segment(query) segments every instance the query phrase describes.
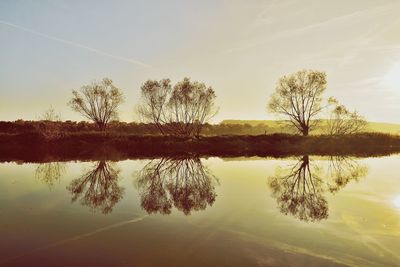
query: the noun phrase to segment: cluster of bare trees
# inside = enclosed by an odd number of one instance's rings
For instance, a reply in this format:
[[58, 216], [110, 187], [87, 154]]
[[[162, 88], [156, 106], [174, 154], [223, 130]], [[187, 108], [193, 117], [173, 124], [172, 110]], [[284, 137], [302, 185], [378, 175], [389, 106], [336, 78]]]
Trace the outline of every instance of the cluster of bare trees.
[[[172, 87], [170, 79], [164, 79], [159, 81], [149, 80], [144, 83], [141, 88], [141, 102], [138, 107], [138, 112], [145, 122], [154, 124], [162, 134], [169, 134], [185, 136], [199, 136], [203, 125], [211, 119], [216, 114], [217, 110], [215, 106], [215, 92], [212, 87], [208, 87], [203, 83], [192, 81], [189, 78], [185, 78]], [[101, 82], [96, 81], [84, 86], [77, 91], [73, 89], [73, 97], [69, 103], [72, 109], [80, 113], [88, 119], [93, 121], [98, 127], [102, 131], [106, 129], [109, 122], [118, 119], [118, 106], [124, 101], [122, 91], [114, 85], [111, 79], [105, 78]]]
[[321, 121], [319, 118], [323, 110], [333, 107], [328, 117], [325, 132], [331, 135], [353, 134], [362, 131], [367, 124], [364, 118], [355, 111], [353, 112], [348, 111], [346, 107], [342, 105], [334, 98], [330, 97], [325, 105], [323, 103], [323, 93], [325, 92], [327, 84], [326, 74], [325, 72], [310, 70], [301, 70], [290, 75], [284, 76], [279, 80], [276, 89], [269, 102], [268, 107], [271, 112], [282, 115], [287, 118], [292, 127], [300, 134], [307, 136], [316, 126]]
[[144, 83], [141, 88], [141, 102], [138, 107], [138, 111], [142, 118], [146, 122], [153, 123], [162, 134], [172, 134], [186, 136], [199, 136], [203, 125], [216, 114], [217, 110], [214, 103], [216, 96], [212, 87], [208, 87], [204, 84], [196, 81], [192, 82], [189, 78], [185, 78], [172, 87], [170, 79], [164, 79], [159, 81], [153, 80], [149, 80]]
[[[306, 136], [319, 124], [322, 111], [331, 108], [325, 128], [327, 134], [335, 135], [352, 134], [362, 131], [367, 123], [356, 111], [351, 112], [334, 98], [329, 98], [325, 105], [323, 95], [327, 86], [327, 78], [324, 72], [312, 70], [302, 70], [292, 74], [283, 76], [278, 82], [276, 89], [267, 106], [271, 112], [282, 115], [298, 133]], [[137, 110], [143, 121], [155, 126], [161, 134], [185, 136], [199, 136], [203, 127], [217, 112], [215, 104], [216, 95], [214, 89], [198, 81], [192, 81], [187, 77], [173, 86], [170, 79], [154, 80], [147, 80], [141, 87], [141, 98]], [[111, 79], [105, 78], [100, 81], [96, 81], [82, 87], [78, 90], [73, 90], [73, 97], [69, 103], [72, 109], [80, 113], [85, 117], [93, 121], [101, 131], [106, 129], [109, 122], [118, 119], [118, 107], [124, 100], [122, 91], [114, 85]]]

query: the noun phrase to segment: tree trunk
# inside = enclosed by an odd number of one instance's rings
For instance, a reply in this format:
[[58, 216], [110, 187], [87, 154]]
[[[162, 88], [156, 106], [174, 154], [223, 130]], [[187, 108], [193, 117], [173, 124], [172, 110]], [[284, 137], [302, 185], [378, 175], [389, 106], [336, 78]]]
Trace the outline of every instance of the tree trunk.
[[303, 126], [302, 128], [302, 132], [303, 136], [308, 136], [309, 134], [309, 127], [307, 126]]
[[105, 131], [106, 127], [106, 124], [101, 122], [98, 122], [97, 124], [100, 131], [103, 131], [101, 132]]

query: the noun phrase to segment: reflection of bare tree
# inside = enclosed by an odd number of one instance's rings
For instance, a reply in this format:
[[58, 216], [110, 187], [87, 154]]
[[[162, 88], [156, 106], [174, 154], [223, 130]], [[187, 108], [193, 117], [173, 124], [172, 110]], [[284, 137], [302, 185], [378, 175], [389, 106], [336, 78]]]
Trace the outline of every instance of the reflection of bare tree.
[[141, 206], [149, 213], [154, 213], [169, 214], [173, 206], [187, 215], [192, 211], [196, 211], [206, 209], [207, 205], [211, 206], [214, 202], [216, 197], [214, 186], [216, 179], [201, 162], [200, 158], [164, 158], [150, 161], [141, 171], [136, 181], [141, 197]]
[[327, 202], [322, 194], [322, 179], [311, 170], [308, 155], [301, 158], [295, 165], [290, 168], [288, 172], [282, 173], [278, 170], [276, 175], [270, 178], [269, 184], [272, 190], [272, 194], [277, 200], [281, 212], [285, 214], [290, 214], [302, 220], [308, 221], [309, 220], [314, 221], [327, 218], [328, 214], [328, 209]]
[[104, 161], [101, 161], [96, 164], [94, 168], [84, 174], [79, 178], [73, 180], [67, 188], [73, 194], [72, 201], [79, 199], [82, 205], [89, 206], [94, 210], [99, 209], [105, 214], [111, 212], [115, 204], [122, 198], [124, 190], [118, 184], [118, 176], [120, 171], [116, 169], [110, 164]]
[[345, 187], [351, 180], [357, 181], [366, 175], [368, 171], [367, 167], [358, 163], [354, 159], [342, 156], [330, 156], [329, 163], [327, 169], [327, 176], [332, 180], [328, 182], [328, 188], [331, 193], [334, 193]]
[[42, 163], [37, 166], [35, 173], [36, 178], [41, 181], [45, 183], [49, 186], [53, 186], [55, 182], [60, 180], [61, 176], [65, 173], [65, 163], [57, 162], [49, 162], [47, 163]]
[[309, 156], [305, 155], [295, 164], [286, 170], [278, 169], [275, 175], [269, 178], [269, 185], [272, 191], [272, 195], [276, 198], [281, 212], [285, 214], [290, 214], [301, 220], [308, 221], [319, 221], [328, 217], [328, 204], [323, 194], [327, 191], [334, 193], [346, 186], [352, 179], [357, 181], [367, 173], [367, 168], [357, 163], [355, 160], [341, 156], [333, 156], [329, 158], [326, 174], [321, 178], [322, 169], [317, 166], [311, 166]]

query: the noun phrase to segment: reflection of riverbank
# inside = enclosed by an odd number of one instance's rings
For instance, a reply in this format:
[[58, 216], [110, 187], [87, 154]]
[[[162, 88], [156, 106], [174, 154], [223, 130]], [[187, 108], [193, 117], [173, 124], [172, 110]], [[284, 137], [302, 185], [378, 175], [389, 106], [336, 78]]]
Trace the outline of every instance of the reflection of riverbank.
[[224, 136], [202, 137], [198, 139], [192, 138], [169, 136], [152, 136], [116, 135], [105, 133], [85, 133], [81, 134], [67, 135], [57, 140], [47, 141], [40, 136], [35, 134], [0, 135], [0, 161], [15, 161], [42, 162], [50, 158], [56, 161], [75, 160], [119, 160], [141, 158], [153, 158], [170, 156], [195, 154], [201, 156], [235, 157], [242, 156], [274, 156], [278, 157], [289, 156], [298, 156], [306, 154], [313, 155], [335, 155], [374, 156], [387, 155], [400, 152], [400, 136], [394, 136], [379, 134], [363, 134], [337, 137], [327, 136], [310, 136], [306, 137], [282, 134], [253, 136]]

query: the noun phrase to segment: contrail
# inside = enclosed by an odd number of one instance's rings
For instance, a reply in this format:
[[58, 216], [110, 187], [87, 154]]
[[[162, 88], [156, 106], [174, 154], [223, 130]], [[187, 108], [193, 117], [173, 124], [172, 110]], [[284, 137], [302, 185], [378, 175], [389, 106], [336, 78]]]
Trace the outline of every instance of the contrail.
[[0, 20], [0, 24], [6, 25], [35, 35], [51, 40], [61, 43], [76, 47], [90, 51], [94, 53], [114, 59], [146, 67], [151, 67], [151, 66], [147, 64], [137, 60], [126, 58], [120, 56], [114, 55], [104, 51], [94, 48], [83, 45], [78, 43], [63, 39], [55, 37], [30, 29], [11, 23], [4, 21]]
[[17, 259], [37, 252], [40, 251], [53, 248], [59, 246], [75, 241], [83, 239], [94, 235], [111, 229], [120, 227], [125, 225], [142, 221], [144, 218], [148, 216], [149, 215], [145, 215], [137, 218], [117, 223], [104, 227], [97, 229], [93, 231], [75, 236], [59, 241], [55, 242], [51, 244], [40, 247], [27, 252], [12, 258], [7, 259], [0, 262], [0, 266], [6, 263]]

